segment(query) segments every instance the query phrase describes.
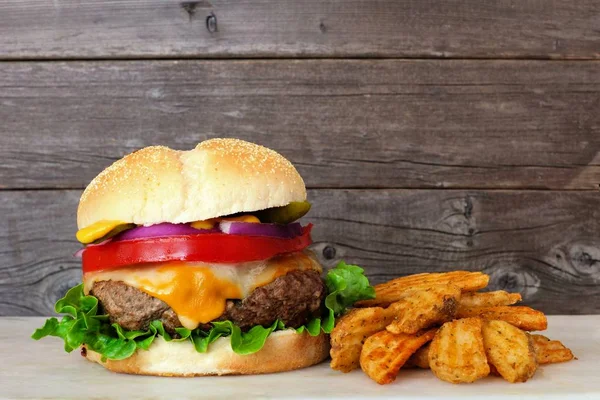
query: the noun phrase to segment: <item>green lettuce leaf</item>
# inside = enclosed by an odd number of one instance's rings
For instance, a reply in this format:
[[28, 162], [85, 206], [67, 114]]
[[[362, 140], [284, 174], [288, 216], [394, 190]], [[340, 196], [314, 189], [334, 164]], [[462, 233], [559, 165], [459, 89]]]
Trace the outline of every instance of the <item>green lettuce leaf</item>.
[[117, 360], [125, 359], [133, 355], [137, 348], [135, 340], [125, 340], [101, 333], [88, 333], [85, 337], [84, 342], [88, 348], [99, 353], [102, 357], [102, 361], [106, 361], [106, 359]]
[[[54, 317], [48, 319], [43, 326], [35, 331], [31, 337], [36, 340], [49, 336], [63, 338], [65, 351], [70, 352], [84, 344], [90, 349], [100, 354], [103, 359], [119, 360], [128, 358], [138, 350], [148, 350], [156, 338], [160, 336], [166, 341], [190, 341], [198, 352], [202, 353], [208, 351], [210, 344], [221, 337], [230, 337], [231, 349], [238, 354], [245, 355], [255, 353], [263, 347], [268, 337], [273, 331], [288, 329], [281, 321], [276, 321], [269, 327], [256, 326], [245, 332], [230, 321], [212, 322], [211, 330], [176, 328], [175, 338], [166, 331], [161, 321], [152, 321], [147, 330], [126, 330], [117, 324], [111, 324], [107, 315], [98, 315], [98, 299], [93, 296], [84, 295], [82, 283], [67, 292], [55, 305], [55, 312], [65, 314], [60, 321]], [[360, 267], [341, 262], [327, 273], [326, 284], [329, 293], [325, 300], [325, 315], [312, 320], [295, 330], [299, 333], [307, 332], [310, 336], [318, 336], [321, 332], [329, 333], [333, 330], [336, 317], [342, 314], [358, 300], [374, 298], [375, 293]]]
[[[320, 334], [322, 329], [321, 318], [315, 318], [308, 322], [310, 323], [303, 325], [296, 329], [297, 333], [302, 333], [305, 331], [311, 336], [316, 336]], [[326, 333], [330, 333], [331, 332], [327, 332], [323, 329], [325, 334]]]
[[369, 283], [368, 279], [364, 274], [364, 270], [359, 266], [347, 264], [342, 261], [334, 268], [329, 271], [326, 278], [326, 283], [329, 293], [325, 301], [326, 307], [332, 310], [337, 317], [356, 302], [360, 300], [375, 298], [375, 292], [373, 287]]
[[44, 325], [40, 328], [36, 329], [32, 335], [32, 339], [37, 340], [47, 336], [57, 336], [55, 333], [57, 328], [59, 324], [57, 318], [53, 317], [46, 320]]
[[203, 353], [207, 351], [210, 344], [222, 336], [227, 336], [228, 332], [226, 327], [222, 326], [218, 327], [213, 324], [213, 328], [208, 332], [198, 329], [194, 330], [191, 339], [197, 352]]
[[252, 327], [248, 332], [242, 332], [241, 329], [230, 321], [220, 321], [218, 322], [213, 322], [214, 330], [216, 329], [223, 333], [222, 336], [230, 336], [231, 347], [234, 352], [241, 355], [245, 355], [254, 353], [260, 350], [264, 345], [268, 337], [278, 326], [282, 325], [278, 320], [269, 327], [264, 327], [259, 325]]
[[364, 270], [359, 266], [347, 264], [341, 261], [337, 266], [329, 271], [326, 277], [326, 284], [329, 293], [325, 300], [325, 305], [327, 310], [327, 314], [324, 318], [321, 327], [324, 333], [331, 333], [335, 325], [335, 318], [340, 315], [353, 305], [357, 301], [375, 298], [375, 290], [369, 283], [368, 279], [364, 274]]

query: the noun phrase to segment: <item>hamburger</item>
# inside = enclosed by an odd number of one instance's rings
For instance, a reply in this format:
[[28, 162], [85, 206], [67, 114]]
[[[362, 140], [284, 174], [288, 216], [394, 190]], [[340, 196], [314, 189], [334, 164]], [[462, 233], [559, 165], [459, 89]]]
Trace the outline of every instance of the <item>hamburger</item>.
[[82, 194], [77, 212], [77, 239], [85, 246], [76, 254], [82, 261], [82, 283], [68, 291], [55, 305], [55, 312], [65, 315], [60, 319], [53, 317], [31, 335], [35, 340], [51, 335], [63, 339], [66, 352], [79, 349], [86, 358], [116, 372], [168, 376], [185, 376], [270, 373], [306, 367], [323, 361], [329, 354], [328, 334], [333, 329], [336, 317], [357, 300], [373, 298], [374, 292], [361, 268], [341, 262], [324, 276], [322, 267], [309, 249], [312, 225], [298, 222], [310, 209], [303, 180], [291, 163], [277, 152], [258, 145], [235, 139], [213, 139], [202, 142], [191, 151], [177, 151], [160, 145], [143, 148], [115, 162], [94, 178]]

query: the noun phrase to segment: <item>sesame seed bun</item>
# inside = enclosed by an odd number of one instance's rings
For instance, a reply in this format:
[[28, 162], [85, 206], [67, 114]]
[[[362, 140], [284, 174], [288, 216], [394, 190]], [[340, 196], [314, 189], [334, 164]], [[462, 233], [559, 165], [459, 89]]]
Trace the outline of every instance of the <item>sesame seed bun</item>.
[[278, 153], [262, 146], [236, 139], [211, 139], [198, 144], [194, 150], [180, 151], [161, 146], [151, 146], [132, 153], [117, 161], [103, 171], [90, 183], [81, 196], [77, 218], [78, 228], [82, 229], [100, 220], [114, 220], [141, 225], [150, 225], [163, 222], [182, 223], [208, 219], [240, 212], [250, 212], [289, 204], [294, 201], [305, 201], [306, 191], [303, 180], [291, 163]]
[[99, 354], [88, 349], [83, 350], [82, 354], [89, 360], [98, 363], [108, 369], [115, 372], [144, 375], [173, 376], [232, 375], [274, 373], [307, 367], [323, 361], [328, 357], [329, 347], [328, 336], [323, 334], [313, 337], [306, 332], [299, 334], [292, 330], [285, 330], [272, 333], [261, 350], [249, 355], [238, 355], [231, 350], [230, 341], [228, 337], [218, 339], [209, 346], [209, 350], [205, 353], [198, 353], [189, 341], [181, 342], [166, 342], [159, 335], [148, 350], [137, 350], [132, 357], [122, 360], [109, 360], [102, 362]]

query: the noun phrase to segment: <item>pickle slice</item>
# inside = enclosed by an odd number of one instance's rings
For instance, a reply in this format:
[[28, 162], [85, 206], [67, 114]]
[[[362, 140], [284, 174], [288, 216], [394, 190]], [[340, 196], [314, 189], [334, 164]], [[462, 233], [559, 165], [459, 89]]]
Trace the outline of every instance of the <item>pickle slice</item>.
[[311, 209], [311, 204], [307, 201], [300, 202], [292, 202], [285, 206], [272, 208], [260, 211], [255, 214], [262, 222], [267, 223], [288, 224], [297, 220], [306, 214]]

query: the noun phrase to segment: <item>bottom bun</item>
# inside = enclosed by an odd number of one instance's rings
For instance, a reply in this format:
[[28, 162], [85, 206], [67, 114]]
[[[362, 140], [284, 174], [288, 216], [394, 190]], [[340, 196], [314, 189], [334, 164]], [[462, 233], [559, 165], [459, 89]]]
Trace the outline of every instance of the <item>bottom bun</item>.
[[305, 333], [299, 334], [292, 330], [285, 330], [272, 333], [261, 350], [249, 355], [239, 355], [232, 351], [229, 337], [219, 338], [209, 346], [209, 351], [205, 353], [198, 353], [191, 342], [167, 342], [160, 336], [155, 339], [148, 351], [138, 350], [129, 358], [122, 360], [108, 360], [102, 363], [100, 354], [85, 348], [82, 352], [88, 360], [98, 363], [111, 371], [132, 374], [164, 376], [180, 376], [185, 377], [209, 375], [252, 374], [272, 373], [297, 369], [307, 367], [318, 363], [326, 359], [329, 354], [329, 343], [328, 336], [323, 334], [313, 337]]

